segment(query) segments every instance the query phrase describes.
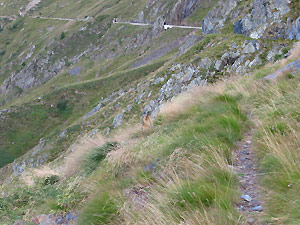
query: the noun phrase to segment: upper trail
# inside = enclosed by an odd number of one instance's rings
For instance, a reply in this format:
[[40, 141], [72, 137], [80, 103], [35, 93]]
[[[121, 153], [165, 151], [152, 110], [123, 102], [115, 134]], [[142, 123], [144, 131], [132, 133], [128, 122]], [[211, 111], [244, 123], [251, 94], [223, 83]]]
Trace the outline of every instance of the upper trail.
[[83, 19], [79, 18], [68, 18], [52, 17], [36, 16], [30, 16], [31, 18], [36, 19], [45, 19], [52, 20], [67, 21], [87, 21], [90, 19], [88, 18]]
[[[197, 29], [202, 30], [202, 27], [189, 26], [175, 25], [166, 24], [163, 26], [165, 30], [167, 30], [171, 28], [175, 28], [188, 29]], [[113, 21], [113, 23], [118, 24], [127, 24], [137, 26], [153, 26], [153, 24], [147, 23], [132, 22], [120, 21]]]
[[252, 131], [245, 134], [244, 140], [239, 143], [237, 149], [234, 153], [234, 166], [236, 173], [237, 171], [240, 187], [242, 193], [241, 200], [237, 205], [238, 210], [242, 212], [246, 219], [246, 224], [253, 225], [261, 225], [260, 218], [264, 209], [260, 201], [260, 194], [261, 190], [258, 184], [258, 171], [257, 158], [253, 149], [252, 144]]

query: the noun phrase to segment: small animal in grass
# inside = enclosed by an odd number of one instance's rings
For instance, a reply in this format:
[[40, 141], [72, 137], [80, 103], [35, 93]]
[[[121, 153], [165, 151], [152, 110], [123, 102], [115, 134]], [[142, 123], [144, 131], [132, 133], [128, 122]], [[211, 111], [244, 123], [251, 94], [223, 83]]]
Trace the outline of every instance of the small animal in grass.
[[153, 126], [152, 121], [150, 116], [150, 112], [146, 112], [148, 113], [143, 113], [142, 122], [142, 135], [144, 132], [145, 131]]

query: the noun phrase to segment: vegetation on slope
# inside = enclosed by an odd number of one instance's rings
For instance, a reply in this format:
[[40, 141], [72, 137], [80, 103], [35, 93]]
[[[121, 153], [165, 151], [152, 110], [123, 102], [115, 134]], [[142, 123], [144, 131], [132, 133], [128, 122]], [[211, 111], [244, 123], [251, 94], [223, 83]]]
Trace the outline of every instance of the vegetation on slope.
[[[23, 155], [27, 151], [35, 146], [42, 137], [47, 138], [54, 133], [58, 135], [60, 128], [78, 125], [77, 133], [80, 133], [80, 121], [76, 122], [79, 118], [89, 111], [91, 108], [99, 103], [99, 96], [107, 97], [113, 90], [117, 90], [121, 87], [125, 87], [140, 80], [145, 78], [149, 74], [162, 66], [164, 62], [162, 61], [139, 68], [115, 74], [105, 78], [101, 78], [96, 80], [83, 82], [78, 84], [72, 84], [59, 88], [42, 97], [42, 100], [35, 100], [20, 107], [13, 107], [14, 112], [9, 114], [5, 122], [0, 127], [0, 131], [2, 134], [2, 144], [0, 148], [1, 155], [6, 155], [0, 158], [0, 167], [1, 167], [11, 162], [19, 156]], [[53, 160], [62, 149], [58, 147], [52, 154]], [[63, 149], [67, 146], [61, 146]], [[80, 92], [85, 94], [78, 94]]]
[[[157, 224], [178, 224], [183, 221], [189, 224], [244, 224], [245, 222], [233, 206], [238, 198], [238, 188], [235, 176], [227, 166], [232, 163], [230, 149], [235, 142], [241, 138], [241, 128], [244, 123], [244, 129], [254, 129], [255, 151], [259, 161], [260, 183], [262, 191], [262, 200], [265, 207], [265, 213], [259, 218], [260, 222], [276, 224], [295, 224], [299, 223], [297, 215], [299, 199], [297, 192], [299, 184], [298, 148], [300, 131], [299, 126], [299, 86], [300, 80], [299, 73], [290, 73], [282, 74], [275, 83], [266, 82], [257, 77], [268, 73], [281, 64], [277, 64], [273, 67], [264, 68], [256, 72], [257, 76], [239, 78], [214, 87], [208, 92], [202, 90], [200, 100], [198, 94], [196, 100], [186, 99], [179, 101], [179, 105], [172, 103], [166, 114], [158, 118], [153, 131], [148, 136], [131, 147], [107, 158], [107, 164], [102, 165], [94, 179], [105, 172], [107, 177], [102, 176], [95, 188], [99, 192], [92, 195], [81, 213], [81, 221], [91, 221], [91, 223], [110, 223], [114, 224], [123, 223], [146, 224], [153, 222]], [[118, 171], [114, 173], [115, 166], [106, 170], [114, 156], [118, 159], [112, 162], [118, 162]], [[241, 110], [250, 115], [250, 128], [245, 117]], [[106, 211], [105, 202], [115, 206]], [[91, 215], [107, 215], [107, 217], [95, 217]], [[226, 192], [223, 192], [223, 183], [226, 187]], [[201, 107], [197, 106], [197, 101], [201, 102]], [[226, 138], [221, 130], [225, 129]], [[193, 107], [187, 107], [192, 102]]]
[[[57, 58], [72, 57], [85, 50], [90, 43], [107, 46], [108, 53], [116, 54], [116, 58], [96, 61], [90, 57], [83, 57], [79, 63], [73, 64], [66, 60], [66, 69], [80, 65], [83, 73], [73, 78], [65, 71], [41, 86], [24, 93], [18, 88], [14, 94], [23, 96], [8, 105], [13, 112], [6, 118], [8, 122], [0, 125], [1, 143], [0, 167], [12, 161], [32, 148], [45, 136], [53, 145], [51, 149], [46, 149], [52, 168], [43, 175], [38, 175], [35, 169], [18, 178], [12, 176], [11, 183], [2, 185], [0, 200], [0, 221], [9, 224], [20, 218], [30, 223], [33, 217], [40, 214], [56, 213], [61, 214], [74, 211], [79, 212], [79, 224], [236, 224], [244, 224], [245, 220], [235, 206], [239, 199], [239, 190], [237, 176], [232, 169], [233, 162], [232, 155], [236, 142], [242, 138], [244, 130], [254, 129], [256, 150], [259, 160], [265, 208], [265, 217], [261, 218], [262, 222], [280, 224], [298, 224], [299, 196], [299, 156], [298, 151], [300, 130], [299, 123], [299, 74], [286, 73], [275, 83], [264, 82], [260, 79], [278, 68], [280, 64], [260, 69], [251, 77], [233, 79], [227, 82], [199, 89], [168, 104], [156, 120], [153, 128], [140, 137], [140, 133], [129, 126], [125, 130], [128, 134], [123, 137], [116, 132], [91, 148], [85, 148], [74, 160], [72, 168], [62, 168], [64, 152], [79, 135], [92, 129], [95, 123], [99, 128], [110, 127], [113, 116], [110, 108], [105, 110], [106, 115], [97, 115], [90, 121], [82, 124], [82, 117], [99, 103], [99, 97], [105, 97], [123, 87], [135, 89], [138, 81], [144, 80], [155, 71], [166, 69], [165, 62], [192, 63], [196, 65], [202, 57], [220, 57], [234, 44], [242, 44], [247, 38], [241, 35], [229, 34], [233, 28], [231, 23], [224, 27], [221, 34], [211, 34], [204, 37], [186, 53], [176, 58], [177, 49], [160, 59], [138, 68], [130, 69], [134, 60], [158, 48], [164, 40], [172, 41], [189, 33], [175, 29], [165, 32], [148, 46], [141, 46], [125, 53], [120, 45], [126, 46], [137, 34], [150, 32], [146, 29], [116, 25], [111, 28], [111, 18], [119, 16], [129, 20], [144, 7], [145, 1], [110, 1], [78, 1], [69, 7], [71, 1], [65, 0], [58, 3], [51, 0], [42, 2], [36, 13], [45, 16], [95, 17], [95, 23], [86, 22], [72, 23], [37, 20], [27, 17], [6, 23], [0, 37], [4, 40], [0, 45], [0, 63], [2, 67], [28, 53], [24, 46], [35, 42], [33, 56], [46, 54], [49, 49], [42, 48], [52, 40], [56, 41]], [[198, 23], [206, 13], [200, 8], [183, 22]], [[266, 55], [273, 42], [262, 40], [264, 51], [260, 57], [266, 63]], [[94, 28], [95, 24], [99, 25], [94, 33], [77, 31], [83, 27]], [[20, 71], [30, 60], [12, 66], [15, 72]], [[274, 60], [284, 58], [289, 49], [285, 48]], [[279, 40], [276, 44], [290, 45], [291, 41]], [[208, 82], [215, 82], [222, 74], [217, 74]], [[10, 74], [6, 71], [0, 79], [0, 83]], [[138, 115], [128, 115], [136, 122]], [[59, 136], [64, 129], [69, 136]], [[204, 7], [210, 8], [214, 5], [213, 1]], [[126, 100], [122, 99], [118, 104], [126, 105]], [[172, 75], [162, 72], [167, 78]], [[199, 31], [195, 36], [201, 36]], [[72, 46], [77, 46], [76, 52]]]
[[[236, 143], [243, 138], [243, 132], [254, 128], [255, 151], [259, 161], [260, 177], [265, 213], [259, 221], [276, 224], [298, 224], [297, 209], [299, 200], [298, 195], [298, 144], [300, 131], [299, 126], [299, 74], [285, 73], [275, 82], [266, 82], [260, 78], [276, 68], [279, 64], [273, 67], [267, 67], [258, 71], [252, 76], [235, 78], [207, 87], [197, 88], [188, 94], [180, 96], [172, 102], [165, 105], [155, 122], [154, 127], [141, 136], [139, 128], [130, 126], [111, 134], [111, 138], [89, 139], [92, 145], [83, 145], [73, 152], [77, 157], [67, 157], [68, 164], [63, 157], [57, 160], [48, 171], [57, 170], [50, 176], [38, 176], [30, 182], [23, 177], [14, 181], [16, 186], [12, 189], [9, 185], [2, 185], [2, 190], [6, 193], [6, 197], [1, 197], [1, 217], [5, 223], [14, 221], [19, 218], [30, 221], [34, 215], [50, 212], [62, 213], [79, 210], [79, 224], [171, 224], [245, 224], [244, 216], [234, 206], [239, 200], [239, 190], [237, 176], [232, 168], [233, 163], [232, 154]], [[11, 202], [22, 202], [22, 207], [14, 211]], [[73, 164], [71, 173], [65, 168], [61, 170], [61, 163], [68, 167]], [[28, 191], [20, 193], [21, 188]], [[47, 196], [53, 196], [50, 200]]]
[[[232, 164], [231, 151], [235, 142], [241, 138], [242, 130], [247, 117], [239, 110], [237, 103], [237, 97], [226, 95], [211, 94], [211, 98], [195, 100], [188, 109], [178, 113], [162, 114], [156, 121], [155, 127], [149, 132], [147, 137], [143, 137], [130, 146], [123, 146], [108, 156], [95, 173], [93, 178], [98, 184], [95, 188], [98, 192], [92, 195], [84, 207], [80, 215], [80, 224], [123, 223], [154, 224], [178, 224], [181, 220], [200, 221], [212, 220], [216, 223], [235, 223], [239, 217], [232, 203], [238, 199], [237, 186], [237, 179], [227, 165]], [[218, 212], [219, 216], [214, 218], [205, 218], [203, 210], [207, 213], [213, 211]]]
[[261, 184], [265, 192], [265, 198], [268, 218], [270, 223], [283, 224], [300, 224], [299, 213], [299, 204], [300, 200], [298, 191], [300, 187], [299, 178], [299, 170], [300, 172], [299, 162], [300, 120], [300, 97], [300, 83], [299, 74], [291, 74], [287, 73], [275, 84], [266, 84], [260, 86], [257, 93], [253, 93], [251, 97], [253, 106], [256, 106], [254, 121], [257, 127], [256, 138], [255, 136], [257, 154], [260, 161], [260, 171], [263, 175], [261, 179]]

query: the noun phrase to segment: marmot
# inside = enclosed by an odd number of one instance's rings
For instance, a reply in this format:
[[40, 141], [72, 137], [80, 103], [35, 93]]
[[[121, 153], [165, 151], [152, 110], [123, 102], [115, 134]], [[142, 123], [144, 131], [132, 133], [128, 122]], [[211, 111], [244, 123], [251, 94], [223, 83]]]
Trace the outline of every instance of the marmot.
[[150, 115], [150, 114], [148, 111], [147, 113], [143, 113], [142, 124], [142, 132], [143, 132], [148, 129], [152, 127], [153, 126], [152, 121]]

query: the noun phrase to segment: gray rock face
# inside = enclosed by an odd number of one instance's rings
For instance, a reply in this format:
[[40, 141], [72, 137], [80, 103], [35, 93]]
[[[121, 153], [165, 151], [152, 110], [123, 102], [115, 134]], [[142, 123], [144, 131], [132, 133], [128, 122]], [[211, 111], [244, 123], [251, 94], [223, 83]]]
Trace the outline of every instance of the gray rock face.
[[160, 15], [163, 20], [162, 25], [164, 21], [171, 24], [179, 24], [186, 18], [191, 15], [198, 6], [206, 0], [183, 0], [177, 1], [177, 3], [176, 4], [172, 4], [172, 8], [170, 8], [170, 6], [169, 1], [158, 1], [148, 0], [145, 9], [143, 10], [148, 12], [149, 13], [141, 12], [139, 13], [135, 20], [137, 20], [140, 22], [150, 22], [157, 21]]
[[[53, 52], [49, 51], [45, 57], [40, 60], [39, 55], [33, 58], [33, 60], [28, 63], [29, 64], [17, 74], [13, 74], [3, 82], [3, 84], [0, 88], [2, 93], [6, 93], [16, 87], [21, 88], [19, 89], [25, 90], [33, 87], [38, 84], [40, 84], [48, 80], [56, 75], [60, 71], [64, 68], [65, 64], [65, 60], [60, 60], [56, 61], [53, 65], [50, 63]], [[45, 76], [38, 76], [42, 74]]]
[[221, 1], [219, 1], [217, 6], [210, 10], [203, 20], [202, 27], [202, 32], [205, 34], [214, 33], [218, 32], [219, 29], [225, 25], [226, 17], [230, 14], [232, 10], [236, 8], [237, 4], [237, 0], [226, 0], [225, 2]]
[[176, 73], [172, 74], [171, 78], [167, 80], [165, 84], [160, 88], [159, 92], [159, 96], [155, 99], [150, 101], [149, 104], [144, 107], [144, 113], [146, 113], [150, 112], [151, 116], [151, 117], [155, 117], [159, 111], [160, 107], [167, 101], [172, 99], [173, 97], [177, 96], [181, 93], [186, 91], [190, 88], [194, 86], [201, 86], [206, 85], [206, 80], [202, 78], [202, 77], [199, 72], [198, 68], [192, 66], [188, 66], [185, 68], [181, 68], [181, 65], [177, 65], [171, 67], [170, 71], [179, 70], [181, 70]]
[[247, 15], [242, 19], [237, 21], [234, 26], [236, 33], [244, 34], [253, 38], [257, 39], [263, 37], [266, 30], [271, 24], [272, 22], [276, 22], [280, 20], [282, 16], [288, 13], [290, 10], [288, 6], [288, 1], [282, 0], [271, 1], [263, 0], [253, 0], [252, 6], [251, 13]]
[[219, 1], [219, 5], [211, 9], [203, 20], [203, 24], [202, 28], [204, 34], [213, 33], [217, 33], [225, 25], [225, 21], [230, 21], [233, 25], [235, 34], [243, 34], [254, 39], [264, 38], [275, 39], [283, 38], [284, 39], [300, 39], [300, 16], [295, 22], [288, 18], [287, 23], [284, 18], [290, 11], [288, 0], [255, 0], [250, 3], [250, 8], [246, 5], [239, 6], [235, 0], [227, 0], [225, 1]]
[[210, 58], [206, 57], [204, 58], [202, 58], [199, 64], [200, 67], [205, 69], [209, 69], [210, 68], [212, 64], [212, 60]]
[[276, 79], [280, 74], [285, 73], [292, 72], [296, 72], [300, 71], [300, 59], [298, 59], [293, 62], [283, 67], [279, 70], [274, 73], [267, 75], [264, 79], [272, 81]]
[[268, 52], [267, 56], [267, 60], [269, 61], [273, 61], [273, 60], [276, 54], [277, 55], [279, 53], [279, 49], [278, 46], [274, 46], [273, 49]]
[[295, 23], [292, 23], [289, 30], [288, 31], [288, 39], [293, 40], [293, 39], [300, 40], [300, 16], [293, 22]]
[[250, 54], [254, 53], [260, 49], [259, 42], [255, 40], [251, 41], [246, 41], [243, 46], [243, 51], [242, 53], [246, 54]]
[[254, 59], [254, 60], [249, 63], [249, 67], [258, 66], [256, 65], [261, 65], [263, 63], [260, 57], [257, 55]]

